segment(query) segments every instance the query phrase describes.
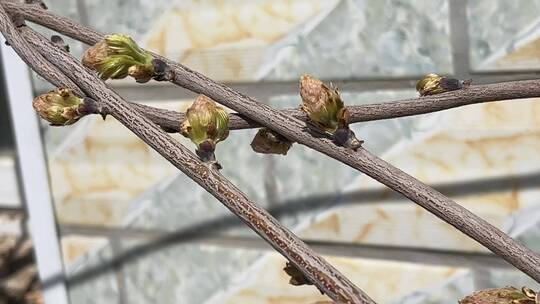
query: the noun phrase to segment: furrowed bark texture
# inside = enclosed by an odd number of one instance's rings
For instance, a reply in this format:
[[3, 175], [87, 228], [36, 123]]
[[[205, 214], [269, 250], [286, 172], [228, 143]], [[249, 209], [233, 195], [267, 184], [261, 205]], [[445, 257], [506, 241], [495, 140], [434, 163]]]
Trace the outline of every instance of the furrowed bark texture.
[[[452, 91], [447, 93], [384, 103], [355, 106], [348, 106], [351, 116], [350, 122], [354, 123], [377, 120], [410, 116], [435, 112], [473, 104], [497, 101], [506, 101], [510, 99], [519, 99], [540, 97], [540, 80], [527, 80], [472, 86], [463, 90]], [[179, 125], [185, 118], [185, 113], [151, 107], [138, 104], [137, 108], [144, 112], [147, 117], [159, 125], [172, 131], [179, 131]], [[254, 128], [258, 128], [262, 125], [238, 113], [230, 113], [229, 128], [232, 130]], [[305, 113], [297, 109], [279, 110], [285, 115], [307, 122], [309, 119]]]
[[344, 163], [366, 174], [407, 197], [435, 215], [460, 230], [536, 280], [540, 283], [540, 256], [501, 231], [455, 202], [411, 176], [396, 168], [362, 148], [356, 152], [334, 145], [332, 141], [327, 138], [316, 138], [306, 130], [305, 122], [287, 115], [227, 87], [217, 83], [198, 73], [190, 70], [177, 63], [171, 63], [175, 73], [173, 82], [183, 87], [198, 93], [203, 94], [286, 137], [291, 140], [305, 145]]
[[[203, 163], [191, 152], [173, 139], [156, 125], [137, 111], [132, 109], [122, 98], [109, 88], [95, 75], [89, 72], [73, 58], [62, 50], [51, 44], [47, 43], [42, 46], [50, 49], [48, 60], [80, 87], [87, 96], [100, 101], [106, 106], [109, 114], [114, 117], [179, 169], [191, 178], [220, 201], [305, 274], [311, 281], [331, 298], [340, 303], [375, 303], [367, 295], [318, 255], [310, 249], [297, 237], [262, 208], [247, 198], [243, 193], [227, 180], [213, 167]], [[19, 33], [4, 10], [0, 5], [0, 29], [2, 33], [21, 57], [35, 54], [37, 50], [29, 46], [25, 41], [18, 39]], [[40, 66], [32, 66], [44, 77], [48, 78], [51, 68], [44, 69]], [[35, 32], [22, 28], [26, 36]], [[59, 83], [63, 79], [56, 79]]]
[[[402, 194], [480, 243], [540, 283], [540, 256], [502, 232], [498, 229], [445, 196], [398, 169], [378, 158], [361, 147], [357, 153], [335, 146], [328, 138], [316, 138], [307, 130], [304, 122], [243, 95], [179, 64], [157, 55], [155, 56], [168, 63], [175, 73], [173, 82], [190, 90], [207, 96], [261, 125], [268, 127], [293, 141], [303, 144], [342, 162], [366, 174]], [[459, 102], [459, 98], [468, 97], [473, 102], [480, 102], [490, 100], [495, 97], [486, 88], [492, 88], [501, 99], [523, 98], [537, 96], [540, 86], [537, 81], [521, 81], [517, 87], [505, 90], [504, 86], [493, 85], [481, 86], [419, 99], [435, 104], [448, 99], [448, 103]], [[26, 17], [32, 21], [59, 31], [73, 38], [92, 44], [104, 37], [104, 35], [49, 12], [38, 13], [35, 9], [7, 3], [6, 7]]]
[[[435, 96], [429, 96], [393, 102], [346, 107], [351, 111], [351, 123], [370, 121], [409, 116], [430, 113], [468, 105], [487, 102], [500, 101], [507, 101], [511, 99], [519, 99], [540, 97], [540, 80], [526, 80], [484, 85], [472, 86], [467, 89], [449, 92]], [[165, 129], [178, 133], [181, 122], [185, 120], [185, 113], [133, 103], [133, 107], [141, 111], [151, 120]], [[238, 113], [230, 113], [229, 118], [229, 128], [233, 130], [255, 128], [261, 128], [260, 124]], [[286, 115], [306, 122], [310, 120], [305, 113], [297, 109], [287, 109], [278, 111]]]
[[[485, 85], [472, 86], [465, 90], [459, 90], [442, 94], [408, 99], [392, 102], [348, 107], [352, 123], [408, 116], [429, 113], [477, 103], [526, 98], [540, 97], [540, 80], [527, 80]], [[10, 2], [3, 5], [10, 11], [20, 14], [28, 20], [49, 28], [90, 45], [94, 44], [103, 38], [103, 34], [79, 24], [69, 19], [41, 9], [37, 6]], [[145, 114], [155, 122], [169, 129], [178, 128], [178, 120], [182, 121], [184, 117], [182, 113], [154, 108], [146, 106], [139, 106], [145, 109]], [[230, 114], [230, 129], [241, 129], [261, 127], [260, 124], [240, 114]], [[298, 109], [286, 109], [284, 113], [307, 122], [307, 115]], [[157, 54], [158, 58], [165, 59]]]

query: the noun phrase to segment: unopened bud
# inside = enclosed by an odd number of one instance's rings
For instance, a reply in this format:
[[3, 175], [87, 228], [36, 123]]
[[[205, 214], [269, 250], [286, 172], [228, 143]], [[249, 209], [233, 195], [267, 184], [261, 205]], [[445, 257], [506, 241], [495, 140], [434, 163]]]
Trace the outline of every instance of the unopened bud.
[[456, 90], [462, 89], [467, 87], [471, 85], [471, 80], [462, 81], [462, 80], [440, 76], [436, 74], [428, 74], [418, 81], [416, 85], [416, 89], [420, 95], [420, 96], [433, 95]]
[[33, 106], [40, 117], [47, 121], [53, 126], [59, 126], [70, 125], [78, 121], [82, 117], [89, 114], [85, 107], [83, 98], [78, 97], [70, 89], [58, 89], [36, 97], [33, 102]]
[[335, 88], [327, 86], [321, 81], [308, 75], [302, 75], [300, 81], [300, 93], [302, 100], [302, 104], [300, 109], [306, 113], [311, 121], [319, 128], [332, 134], [334, 141], [337, 145], [349, 148], [355, 151], [360, 147], [363, 141], [357, 139], [354, 133], [349, 127], [349, 111], [345, 106], [340, 96], [339, 91]]
[[107, 35], [104, 40], [100, 41], [93, 46], [86, 50], [83, 56], [82, 63], [89, 68], [97, 71], [102, 79], [119, 79], [131, 76], [135, 78], [137, 82], [147, 82], [154, 76], [154, 67], [152, 62], [153, 58], [151, 54], [140, 48], [130, 36], [118, 34]]
[[197, 147], [198, 151], [209, 153], [213, 152], [217, 143], [226, 139], [229, 133], [228, 125], [229, 121], [229, 117], [227, 113], [223, 108], [219, 106], [211, 99], [203, 95], [199, 95], [186, 113], [186, 120], [182, 123], [180, 128], [181, 134], [190, 139]]
[[302, 75], [300, 81], [300, 93], [302, 100], [301, 110], [305, 112], [313, 123], [318, 127], [328, 132], [333, 133], [339, 128], [337, 127], [348, 125], [348, 114], [339, 93], [337, 89], [327, 86], [321, 81], [308, 75]]
[[458, 302], [461, 304], [532, 304], [539, 304], [539, 298], [537, 293], [528, 288], [524, 287], [520, 290], [513, 287], [505, 287], [503, 288], [487, 289], [476, 292], [471, 295], [466, 297]]

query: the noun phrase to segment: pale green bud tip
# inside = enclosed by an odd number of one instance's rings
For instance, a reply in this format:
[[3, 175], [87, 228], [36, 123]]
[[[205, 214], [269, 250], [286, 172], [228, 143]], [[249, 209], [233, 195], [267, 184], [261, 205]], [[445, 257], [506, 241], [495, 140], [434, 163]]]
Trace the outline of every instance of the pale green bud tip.
[[333, 133], [340, 127], [346, 127], [348, 124], [348, 114], [339, 93], [337, 89], [326, 85], [320, 80], [308, 75], [302, 75], [300, 81], [300, 93], [302, 100], [301, 110], [307, 114], [312, 122], [320, 128], [328, 132]]
[[54, 126], [60, 126], [69, 125], [74, 123], [87, 114], [85, 110], [83, 99], [73, 94], [72, 90], [66, 89], [58, 89], [36, 97], [33, 102], [33, 106], [39, 116]]
[[132, 38], [126, 35], [115, 34], [109, 35], [103, 40], [86, 50], [83, 56], [82, 61], [83, 65], [89, 68], [97, 71], [102, 79], [119, 79], [127, 77], [128, 75], [134, 77], [139, 82], [147, 82], [154, 76], [153, 58], [151, 54], [140, 48]]
[[528, 288], [524, 287], [520, 290], [513, 287], [505, 287], [503, 288], [499, 288], [482, 290], [474, 293], [470, 295], [459, 301], [459, 304], [538, 304], [540, 303], [538, 294], [532, 290]]
[[211, 99], [203, 95], [199, 95], [186, 113], [186, 119], [181, 125], [181, 133], [186, 137], [190, 138], [192, 142], [196, 144], [198, 149], [211, 150], [215, 149], [215, 145], [219, 142], [226, 139], [229, 133], [228, 125], [229, 121], [229, 117], [227, 113], [223, 108], [219, 106]]

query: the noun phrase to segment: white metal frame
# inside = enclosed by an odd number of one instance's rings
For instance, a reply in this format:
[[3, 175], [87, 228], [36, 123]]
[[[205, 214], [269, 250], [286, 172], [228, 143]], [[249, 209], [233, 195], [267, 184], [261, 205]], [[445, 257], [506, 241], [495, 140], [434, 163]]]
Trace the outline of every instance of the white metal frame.
[[[29, 218], [29, 229], [34, 246], [39, 274], [42, 281], [46, 281], [53, 278], [64, 277], [64, 272], [59, 240], [56, 225], [53, 203], [51, 196], [46, 161], [38, 121], [31, 104], [33, 97], [31, 80], [28, 68], [25, 64], [11, 48], [5, 45], [4, 38], [0, 36], [2, 67], [5, 78], [6, 91], [14, 132], [21, 186]], [[49, 304], [68, 304], [68, 299], [65, 281], [60, 282], [43, 289], [44, 301]]]

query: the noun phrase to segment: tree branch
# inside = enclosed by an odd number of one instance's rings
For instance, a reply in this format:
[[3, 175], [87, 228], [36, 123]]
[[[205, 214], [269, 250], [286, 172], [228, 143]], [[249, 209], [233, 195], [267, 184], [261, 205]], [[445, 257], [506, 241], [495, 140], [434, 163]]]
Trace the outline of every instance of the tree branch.
[[[378, 158], [362, 147], [355, 153], [344, 148], [335, 146], [329, 138], [315, 138], [306, 127], [304, 122], [241, 94], [177, 63], [156, 55], [156, 57], [165, 61], [174, 71], [173, 83], [198, 93], [203, 94], [228, 107], [248, 118], [279, 133], [289, 139], [305, 145], [348, 165], [364, 173], [403, 195], [472, 238], [540, 283], [540, 256], [455, 202], [411, 176]], [[93, 43], [102, 38], [103, 35], [73, 22], [68, 19], [57, 16], [49, 12], [36, 13], [31, 9], [26, 9], [7, 3], [6, 7], [26, 16], [32, 21], [54, 29], [86, 43]], [[447, 98], [454, 101], [467, 95], [473, 101], [482, 102], [489, 94], [469, 96], [469, 93], [482, 93], [486, 86], [478, 86], [478, 91], [469, 89], [437, 95], [434, 99], [421, 98], [436, 103]], [[495, 92], [505, 99], [525, 96], [523, 91], [513, 89], [509, 92], [504, 91], [504, 87], [499, 87]], [[520, 82], [520, 88], [530, 85], [537, 93], [540, 89], [538, 81]], [[56, 66], [62, 66], [65, 53], [56, 58], [51, 58]]]
[[[138, 112], [130, 107], [122, 98], [109, 88], [95, 75], [90, 73], [64, 51], [47, 42], [40, 47], [51, 49], [51, 58], [46, 58], [81, 88], [86, 95], [103, 103], [107, 108], [107, 113], [114, 117], [165, 158], [215, 197], [240, 218], [251, 228], [296, 266], [305, 276], [330, 297], [338, 302], [351, 303], [375, 303], [370, 298], [322, 258], [310, 249], [297, 237], [262, 208], [250, 200], [238, 189], [211, 166], [204, 164], [191, 152]], [[38, 50], [34, 49], [21, 39], [20, 34], [14, 27], [8, 15], [0, 4], [0, 31], [21, 57], [25, 57], [29, 64], [44, 64], [43, 60], [33, 61], [26, 56], [35, 56]], [[54, 69], [31, 65], [42, 77], [54, 79], [59, 82], [63, 80], [50, 74]], [[27, 34], [37, 34], [24, 26], [20, 30]]]
[[[540, 97], [540, 80], [526, 80], [494, 84], [472, 86], [465, 90], [457, 90], [442, 94], [414, 98], [391, 102], [348, 107], [350, 114], [350, 122], [354, 123], [424, 114], [453, 108], [477, 103], [527, 98]], [[26, 19], [30, 21], [54, 30], [75, 39], [91, 45], [104, 38], [103, 34], [75, 22], [69, 19], [55, 14], [49, 11], [45, 11], [34, 5], [9, 2], [4, 4], [8, 11], [20, 14]], [[169, 130], [177, 130], [180, 122], [184, 120], [184, 113], [154, 108], [149, 106], [137, 105], [137, 109], [144, 110], [145, 115], [156, 123]], [[260, 124], [240, 114], [232, 113], [230, 117], [230, 130], [262, 127]], [[305, 113], [297, 109], [282, 110], [287, 116], [291, 116], [307, 122]], [[162, 59], [166, 59], [158, 55]]]
[[[354, 123], [402, 117], [430, 113], [468, 105], [487, 102], [504, 101], [511, 99], [519, 99], [540, 97], [540, 80], [525, 80], [483, 85], [470, 86], [468, 89], [452, 91], [444, 94], [427, 96], [391, 102], [347, 107], [351, 115], [350, 122]], [[172, 132], [178, 132], [180, 124], [185, 118], [185, 113], [152, 107], [147, 105], [135, 104], [134, 106], [155, 123]], [[229, 118], [229, 128], [233, 130], [237, 129], [260, 128], [260, 124], [238, 113], [230, 113]], [[297, 109], [285, 109], [279, 111], [286, 115], [307, 122], [309, 117], [302, 111]]]

